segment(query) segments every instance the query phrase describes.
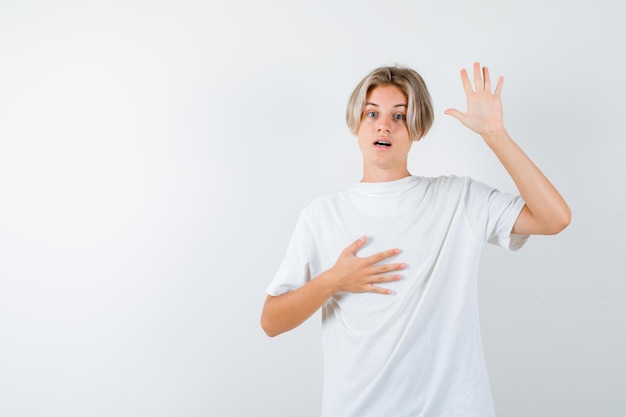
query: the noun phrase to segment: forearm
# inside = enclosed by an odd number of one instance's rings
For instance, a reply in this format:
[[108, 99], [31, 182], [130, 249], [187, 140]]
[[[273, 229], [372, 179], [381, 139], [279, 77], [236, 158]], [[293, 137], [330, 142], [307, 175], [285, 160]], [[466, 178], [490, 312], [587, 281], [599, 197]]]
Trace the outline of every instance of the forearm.
[[331, 296], [333, 292], [325, 282], [325, 272], [322, 275], [310, 281], [302, 287], [294, 291], [277, 296], [268, 296], [265, 303], [261, 319], [261, 325], [268, 336], [273, 337], [293, 329], [300, 325], [316, 312]]
[[517, 233], [556, 234], [569, 224], [571, 214], [568, 206], [560, 194], [552, 184], [516, 143], [512, 140], [504, 129], [495, 133], [482, 134], [483, 139], [496, 155], [513, 180], [526, 204], [527, 209], [530, 213], [530, 220], [516, 225], [519, 230], [512, 230]]
[[406, 265], [402, 263], [381, 263], [401, 252], [397, 248], [386, 250], [364, 258], [357, 257], [356, 253], [367, 241], [367, 236], [362, 236], [342, 251], [334, 266], [296, 290], [279, 296], [268, 296], [264, 306], [261, 318], [261, 326], [268, 335], [272, 337], [293, 329], [301, 324], [317, 311], [335, 292], [350, 292], [355, 293], [366, 292], [382, 294], [391, 294], [390, 290], [376, 285], [400, 280], [402, 275], [388, 273], [404, 269]]

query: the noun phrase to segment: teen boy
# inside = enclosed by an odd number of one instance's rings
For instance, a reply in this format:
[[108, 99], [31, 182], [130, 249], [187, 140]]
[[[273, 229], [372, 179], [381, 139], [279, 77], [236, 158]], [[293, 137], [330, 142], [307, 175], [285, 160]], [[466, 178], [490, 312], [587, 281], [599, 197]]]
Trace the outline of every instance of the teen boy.
[[510, 196], [468, 178], [450, 177], [427, 178], [410, 175], [406, 163], [412, 143], [422, 138], [433, 124], [433, 110], [428, 90], [418, 73], [408, 68], [386, 67], [375, 69], [358, 84], [348, 103], [347, 124], [357, 139], [363, 158], [362, 182], [347, 187], [344, 191], [315, 200], [302, 211], [284, 259], [269, 287], [260, 323], [268, 335], [273, 336], [294, 329], [322, 307], [322, 333], [325, 369], [323, 415], [330, 417], [358, 417], [375, 416], [482, 417], [495, 416], [481, 344], [476, 289], [479, 256], [485, 241], [513, 250], [520, 248], [530, 234], [556, 234], [570, 223], [570, 210], [556, 189], [507, 134], [503, 124], [501, 97], [503, 78], [499, 78], [493, 92], [488, 69], [474, 63], [472, 84], [466, 70], [461, 71], [462, 84], [467, 96], [467, 112], [449, 109], [447, 113], [481, 136], [513, 179], [521, 196]]

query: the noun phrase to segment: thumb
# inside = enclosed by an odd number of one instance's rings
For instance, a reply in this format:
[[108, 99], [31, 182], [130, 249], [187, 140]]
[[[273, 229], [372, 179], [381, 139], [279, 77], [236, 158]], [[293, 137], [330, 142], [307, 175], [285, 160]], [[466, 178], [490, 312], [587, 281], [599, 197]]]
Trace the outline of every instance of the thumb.
[[463, 121], [465, 114], [456, 109], [448, 109], [444, 111], [444, 114], [449, 115], [453, 117], [462, 122], [464, 122]]
[[368, 236], [364, 235], [344, 249], [346, 250], [343, 251], [352, 255], [356, 255], [356, 252], [365, 244], [367, 240], [367, 237]]

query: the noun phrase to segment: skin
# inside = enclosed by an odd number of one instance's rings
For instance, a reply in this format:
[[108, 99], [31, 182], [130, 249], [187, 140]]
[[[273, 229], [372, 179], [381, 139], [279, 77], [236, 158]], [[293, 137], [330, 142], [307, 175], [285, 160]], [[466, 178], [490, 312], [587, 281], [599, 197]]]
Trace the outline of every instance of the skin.
[[510, 137], [504, 127], [501, 97], [503, 78], [499, 77], [494, 91], [492, 94], [490, 76], [487, 67], [480, 68], [480, 64], [476, 61], [473, 68], [474, 88], [466, 70], [461, 70], [461, 79], [467, 98], [467, 112], [463, 113], [455, 109], [448, 109], [444, 113], [454, 117], [467, 127], [479, 134], [490, 149], [494, 152], [513, 180], [526, 203], [511, 232], [521, 234], [557, 234], [570, 224], [571, 212], [567, 204], [557, 190], [523, 151]]
[[[569, 224], [571, 217], [570, 209], [557, 190], [511, 138], [504, 128], [501, 98], [503, 78], [499, 78], [493, 93], [488, 69], [475, 62], [473, 69], [473, 86], [467, 71], [461, 70], [461, 81], [467, 97], [467, 111], [464, 113], [456, 109], [447, 109], [444, 114], [450, 115], [481, 136], [488, 147], [493, 151], [514, 181], [526, 204], [515, 223], [512, 232], [522, 234], [557, 234]], [[333, 266], [299, 289], [276, 297], [267, 295], [260, 323], [266, 333], [272, 337], [297, 327], [312, 315], [336, 292], [344, 292], [390, 294], [389, 290], [376, 285], [401, 279], [400, 271], [407, 266], [403, 263], [388, 262], [401, 251], [395, 248], [362, 258], [357, 256], [357, 251], [368, 241], [365, 235], [344, 249]], [[407, 101], [401, 90], [397, 86], [386, 85], [376, 87], [369, 93], [357, 134], [360, 149], [363, 155], [363, 182], [378, 182], [398, 180], [410, 175], [407, 166], [407, 161], [412, 142], [404, 118]], [[378, 140], [386, 140], [391, 146], [375, 145]]]
[[[363, 158], [363, 175], [362, 182], [373, 182], [394, 181], [411, 175], [407, 168], [407, 160], [412, 143], [406, 123], [407, 99], [402, 91], [395, 85], [383, 85], [374, 88], [368, 95], [357, 134], [358, 142]], [[388, 142], [391, 146], [380, 146], [375, 143], [380, 140]]]

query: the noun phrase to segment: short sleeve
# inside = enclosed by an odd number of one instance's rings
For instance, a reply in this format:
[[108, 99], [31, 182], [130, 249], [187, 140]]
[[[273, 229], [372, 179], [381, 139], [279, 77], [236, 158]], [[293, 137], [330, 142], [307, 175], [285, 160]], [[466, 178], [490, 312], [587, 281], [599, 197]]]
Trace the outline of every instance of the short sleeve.
[[265, 291], [270, 295], [276, 296], [293, 291], [307, 283], [312, 277], [312, 265], [317, 258], [311, 226], [305, 215], [301, 213], [282, 262], [273, 279]]
[[464, 202], [467, 219], [474, 233], [481, 242], [491, 243], [510, 250], [519, 250], [525, 243], [530, 235], [512, 233], [513, 227], [525, 204], [521, 196], [516, 196], [501, 192], [482, 183], [469, 179], [468, 180]]

